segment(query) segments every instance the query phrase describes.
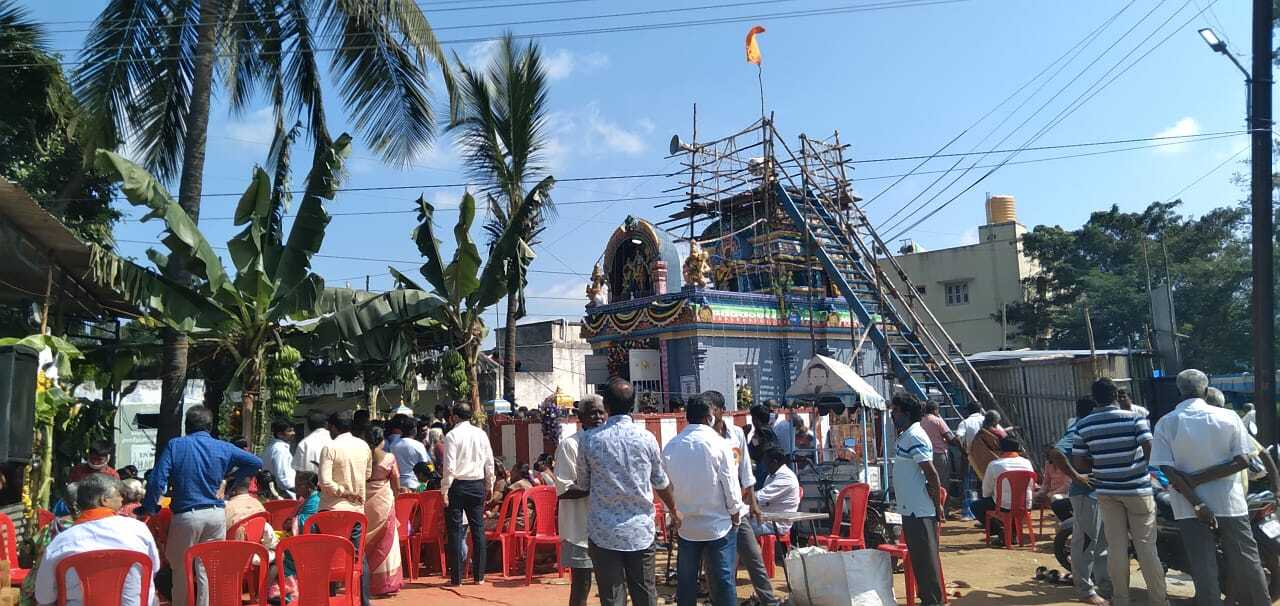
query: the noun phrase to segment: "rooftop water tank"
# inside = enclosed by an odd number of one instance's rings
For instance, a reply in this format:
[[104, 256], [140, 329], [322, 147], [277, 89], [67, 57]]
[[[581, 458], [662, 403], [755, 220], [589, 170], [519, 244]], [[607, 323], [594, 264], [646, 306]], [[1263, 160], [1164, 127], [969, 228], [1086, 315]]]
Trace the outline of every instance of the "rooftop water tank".
[[989, 195], [985, 203], [986, 215], [986, 223], [989, 225], [1016, 222], [1016, 202], [1014, 197], [1010, 195]]

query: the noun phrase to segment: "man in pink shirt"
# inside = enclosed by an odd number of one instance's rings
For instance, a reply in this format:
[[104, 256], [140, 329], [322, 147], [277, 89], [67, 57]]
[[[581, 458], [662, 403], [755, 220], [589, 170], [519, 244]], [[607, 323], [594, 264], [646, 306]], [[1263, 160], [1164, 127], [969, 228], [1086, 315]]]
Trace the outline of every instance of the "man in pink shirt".
[[951, 475], [951, 466], [948, 445], [952, 444], [961, 447], [960, 441], [938, 414], [939, 408], [936, 402], [930, 401], [925, 403], [925, 414], [919, 422], [931, 441], [933, 452], [933, 463], [939, 477], [939, 485], [947, 490], [949, 494], [955, 494], [954, 488], [950, 485]]

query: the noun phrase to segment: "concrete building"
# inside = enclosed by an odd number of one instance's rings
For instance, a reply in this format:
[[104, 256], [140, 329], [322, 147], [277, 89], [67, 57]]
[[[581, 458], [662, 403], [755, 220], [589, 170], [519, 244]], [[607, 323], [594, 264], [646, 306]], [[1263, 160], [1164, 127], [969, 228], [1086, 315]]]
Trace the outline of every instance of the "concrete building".
[[[522, 324], [517, 326], [517, 367], [514, 405], [535, 408], [558, 389], [575, 400], [594, 392], [594, 387], [587, 384], [586, 356], [591, 353], [591, 346], [581, 335], [581, 323], [560, 319]], [[486, 375], [481, 378], [481, 398], [501, 396], [503, 391], [494, 384], [494, 380], [501, 380], [501, 369], [494, 375]], [[495, 332], [497, 347], [494, 354], [500, 354], [505, 340], [507, 327], [500, 327]]]
[[[1025, 301], [1027, 297], [1026, 279], [1038, 274], [1038, 265], [1023, 251], [1022, 236], [1029, 230], [1017, 221], [1014, 196], [992, 195], [986, 201], [986, 224], [978, 228], [978, 243], [927, 252], [911, 243], [904, 244], [895, 259], [915, 285], [916, 293], [934, 314], [964, 354], [1032, 346], [1031, 339], [1003, 321], [1003, 311], [1006, 305]], [[879, 262], [899, 288], [903, 286], [885, 259]]]

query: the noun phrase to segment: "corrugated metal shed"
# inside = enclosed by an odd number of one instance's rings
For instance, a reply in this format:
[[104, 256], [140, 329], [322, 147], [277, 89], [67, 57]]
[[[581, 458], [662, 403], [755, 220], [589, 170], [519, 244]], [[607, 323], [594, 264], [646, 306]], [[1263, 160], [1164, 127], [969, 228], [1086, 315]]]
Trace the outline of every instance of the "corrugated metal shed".
[[1075, 416], [1075, 400], [1089, 394], [1091, 382], [1101, 377], [1109, 377], [1128, 392], [1136, 404], [1145, 406], [1142, 390], [1134, 382], [1134, 377], [1150, 377], [1151, 359], [1149, 353], [1135, 350], [1099, 350], [1094, 358], [1088, 350], [1021, 350], [979, 353], [967, 358], [991, 390], [998, 403], [998, 407], [1007, 417], [1005, 424], [1016, 427], [1029, 457], [1038, 465], [1044, 465], [1041, 446], [1056, 442], [1065, 430], [1068, 420]]

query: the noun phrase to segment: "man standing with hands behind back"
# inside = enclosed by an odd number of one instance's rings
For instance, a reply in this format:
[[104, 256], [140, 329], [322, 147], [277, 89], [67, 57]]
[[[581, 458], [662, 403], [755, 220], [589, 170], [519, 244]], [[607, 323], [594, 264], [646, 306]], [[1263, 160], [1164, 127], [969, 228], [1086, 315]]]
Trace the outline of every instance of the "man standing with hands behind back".
[[[586, 606], [590, 593], [593, 564], [588, 553], [587, 532], [587, 503], [580, 499], [571, 499], [558, 502], [558, 531], [562, 541], [562, 564], [571, 570], [570, 606]], [[586, 431], [594, 429], [604, 423], [607, 417], [602, 398], [598, 395], [592, 394], [583, 398], [577, 411], [580, 428], [578, 432], [561, 440], [557, 446], [554, 470], [557, 493], [562, 495], [567, 492], [577, 479], [577, 465], [581, 441]]]
[[451, 586], [461, 586], [463, 559], [462, 551], [468, 525], [473, 539], [472, 559], [473, 563], [473, 578], [476, 584], [483, 584], [486, 568], [486, 543], [484, 527], [484, 505], [489, 500], [495, 479], [493, 454], [487, 433], [472, 424], [472, 410], [470, 404], [459, 402], [452, 409], [453, 428], [444, 436], [443, 476], [440, 489], [444, 496], [449, 543], [448, 558]]

